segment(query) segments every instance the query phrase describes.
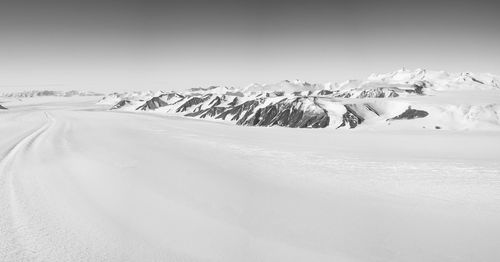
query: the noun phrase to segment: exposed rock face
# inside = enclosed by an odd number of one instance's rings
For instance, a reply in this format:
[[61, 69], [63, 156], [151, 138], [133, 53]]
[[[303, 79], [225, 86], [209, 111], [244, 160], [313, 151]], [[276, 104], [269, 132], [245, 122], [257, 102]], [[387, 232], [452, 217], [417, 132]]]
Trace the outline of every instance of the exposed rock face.
[[385, 98], [398, 97], [404, 95], [412, 94], [419, 95], [424, 95], [424, 90], [430, 86], [431, 84], [425, 81], [419, 81], [413, 84], [399, 84], [384, 86], [380, 86], [360, 88], [355, 88], [334, 92], [331, 96], [342, 98]]
[[424, 81], [420, 81], [422, 82], [418, 82], [413, 85], [414, 90], [405, 90], [409, 93], [414, 93], [419, 95], [423, 95], [424, 94], [423, 92], [424, 88], [427, 88], [429, 84], [426, 82]]
[[304, 128], [308, 127], [317, 128], [322, 128], [328, 126], [330, 120], [327, 111], [324, 109], [314, 101], [315, 99], [300, 97], [293, 99], [284, 99], [274, 104], [271, 104], [265, 107], [257, 109], [254, 115], [247, 120], [237, 123], [242, 125], [259, 126], [273, 126], [275, 125], [295, 128], [296, 127]]
[[227, 109], [216, 117], [218, 119], [227, 120], [238, 121], [238, 124], [241, 124], [240, 121], [245, 121], [248, 116], [254, 112], [255, 107], [256, 107], [264, 100], [260, 99], [255, 99], [257, 100], [250, 100], [243, 103], [239, 105], [231, 107]]
[[333, 95], [336, 97], [347, 98], [360, 98], [358, 99], [367, 98], [375, 98], [398, 97], [404, 93], [418, 93], [413, 89], [407, 89], [403, 90], [396, 87], [380, 87], [376, 88], [373, 88], [360, 91], [355, 90], [351, 90], [338, 93]]
[[218, 115], [223, 112], [226, 108], [222, 107], [212, 106], [214, 107], [206, 108], [208, 109], [199, 110], [195, 112], [186, 114], [185, 116], [193, 117], [206, 118], [207, 116], [212, 118]]
[[154, 110], [161, 107], [167, 106], [168, 104], [159, 97], [153, 97], [153, 98], [147, 101], [146, 102], [146, 103], [138, 107], [136, 110], [144, 110], [142, 111], [150, 110]]
[[239, 101], [238, 97], [236, 97], [231, 101], [233, 102], [228, 103], [228, 106], [236, 106], [239, 102]]
[[144, 104], [136, 108], [136, 110], [141, 110], [146, 111], [151, 110], [155, 110], [159, 108], [175, 104], [181, 101], [186, 97], [182, 95], [174, 92], [170, 92], [172, 93], [161, 94], [163, 95], [153, 97], [145, 102]]
[[[386, 97], [386, 92], [381, 88], [375, 88], [377, 89], [366, 90], [362, 91], [361, 94], [358, 95], [357, 98], [382, 98]], [[399, 96], [397, 93], [392, 90], [389, 90], [387, 97], [395, 97]]]
[[0, 104], [0, 109], [4, 110], [8, 109], [7, 108], [1, 105]]
[[[277, 126], [309, 128], [320, 128], [328, 126], [330, 119], [326, 110], [316, 103], [316, 98], [306, 97], [284, 98], [280, 100], [275, 97], [276, 102], [266, 102], [266, 100], [272, 98], [261, 97], [249, 100], [239, 104], [239, 99], [227, 100], [227, 97], [220, 97], [216, 96], [210, 100], [199, 98], [195, 100], [192, 98], [176, 110], [183, 110], [182, 106], [191, 107], [191, 112], [184, 116], [206, 118], [208, 117], [218, 119], [234, 121], [239, 125], [258, 126]], [[223, 105], [223, 101], [232, 101]]]
[[178, 108], [177, 108], [176, 112], [184, 112], [188, 110], [189, 108], [202, 103], [209, 99], [212, 95], [211, 94], [200, 97], [193, 97], [189, 99]]
[[350, 128], [354, 128], [358, 125], [362, 123], [364, 120], [364, 118], [359, 115], [353, 108], [351, 105], [345, 105], [345, 107], [347, 111], [343, 114], [342, 118], [343, 120], [341, 124], [338, 128], [343, 127], [349, 125]]
[[111, 108], [111, 110], [119, 109], [131, 103], [129, 100], [122, 100], [120, 101]]
[[375, 115], [380, 116], [380, 113], [374, 109], [372, 105], [368, 104], [364, 104], [365, 108], [374, 113]]
[[322, 90], [317, 93], [317, 94], [321, 96], [329, 95], [333, 94], [333, 91], [329, 90]]
[[221, 97], [217, 96], [211, 100], [208, 105], [208, 107], [214, 107], [220, 105], [225, 97]]
[[[317, 95], [283, 96], [279, 93], [270, 96], [263, 94], [257, 94], [251, 98], [225, 95], [210, 94], [198, 95], [182, 95], [175, 93], [164, 94], [150, 98], [134, 110], [155, 110], [166, 106], [165, 112], [178, 113], [188, 117], [222, 119], [220, 120], [234, 121], [237, 125], [256, 126], [279, 126], [297, 128], [323, 128], [333, 124], [337, 128], [355, 128], [364, 122], [366, 118], [375, 118], [384, 116], [374, 108], [375, 104], [366, 103], [344, 104], [339, 100], [335, 99], [335, 92], [331, 93], [325, 92], [326, 96], [319, 96], [319, 91]], [[392, 89], [372, 89], [363, 91], [355, 97], [363, 96], [371, 98], [393, 96], [399, 95]], [[388, 120], [423, 118], [429, 114], [425, 111], [408, 108], [405, 112]], [[110, 109], [117, 109], [125, 107], [132, 111], [135, 104], [129, 100], [123, 99]], [[416, 93], [420, 89], [415, 87]], [[343, 95], [349, 96], [349, 92]]]
[[[159, 97], [166, 101], [171, 101], [172, 99], [176, 99], [176, 101], [183, 99], [185, 96], [174, 92], [170, 92], [172, 93], [163, 94]], [[170, 104], [172, 104], [171, 102]]]
[[[269, 93], [265, 93], [265, 96], [268, 97], [277, 97], [284, 96], [285, 94], [285, 92], [281, 91], [276, 91]], [[296, 95], [300, 95], [300, 91], [299, 93]]]
[[421, 110], [412, 109], [411, 107], [407, 107], [409, 108], [401, 114], [395, 117], [388, 119], [388, 121], [395, 120], [408, 119], [412, 119], [421, 118], [425, 117], [429, 115], [428, 112]]
[[[235, 121], [237, 125], [258, 126], [279, 126], [297, 128], [324, 128], [331, 124], [331, 117], [328, 111], [322, 103], [325, 103], [324, 99], [327, 99], [327, 103], [337, 103], [336, 112], [333, 112], [336, 123], [341, 123], [337, 128], [344, 127], [355, 128], [358, 124], [362, 123], [364, 119], [359, 112], [372, 111], [377, 114], [375, 110], [368, 105], [343, 105], [327, 98], [321, 98], [313, 96], [275, 97], [260, 96], [260, 95], [246, 101], [239, 97], [209, 94], [200, 96], [182, 96], [171, 94], [164, 94], [160, 96], [152, 97], [134, 110], [154, 110], [166, 106], [171, 107], [165, 111], [170, 112], [180, 113], [188, 117], [207, 118], [211, 118], [231, 121]], [[130, 100], [122, 100], [111, 109], [118, 109], [131, 104]], [[317, 102], [322, 99], [323, 102]]]

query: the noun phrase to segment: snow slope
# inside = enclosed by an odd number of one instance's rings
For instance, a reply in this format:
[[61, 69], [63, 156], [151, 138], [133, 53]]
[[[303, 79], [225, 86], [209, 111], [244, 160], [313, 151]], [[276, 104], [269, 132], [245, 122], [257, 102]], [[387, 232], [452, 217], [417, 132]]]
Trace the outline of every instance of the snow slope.
[[480, 131], [417, 130], [403, 132], [386, 129], [376, 131], [361, 129], [332, 131], [325, 129], [247, 128], [224, 122], [217, 122], [160, 114], [109, 111], [107, 105], [96, 105], [96, 98], [60, 98], [55, 97], [7, 101], [3, 104], [10, 109], [0, 112], [0, 261], [441, 261], [500, 261], [500, 165], [498, 161], [500, 133]]

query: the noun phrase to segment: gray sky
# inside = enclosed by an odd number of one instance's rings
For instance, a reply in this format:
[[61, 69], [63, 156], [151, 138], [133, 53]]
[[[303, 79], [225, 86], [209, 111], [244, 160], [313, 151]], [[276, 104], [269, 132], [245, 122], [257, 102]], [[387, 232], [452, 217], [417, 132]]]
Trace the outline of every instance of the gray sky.
[[372, 72], [388, 72], [402, 67], [435, 69], [456, 72], [466, 71], [500, 73], [500, 5], [493, 1], [312, 1], [159, 1], [136, 0], [114, 1], [109, 0], [65, 1], [4, 1], [0, 1], [0, 91], [11, 91], [33, 89], [88, 89], [101, 92], [149, 89], [179, 89], [216, 84], [242, 86], [255, 82], [272, 82], [296, 78], [313, 82], [341, 81], [352, 78], [364, 78]]

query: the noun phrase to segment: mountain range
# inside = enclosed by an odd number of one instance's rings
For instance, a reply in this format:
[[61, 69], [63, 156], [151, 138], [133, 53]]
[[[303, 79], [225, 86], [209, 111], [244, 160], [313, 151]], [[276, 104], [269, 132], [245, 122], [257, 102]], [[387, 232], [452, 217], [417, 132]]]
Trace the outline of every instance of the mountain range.
[[[500, 97], [500, 77], [490, 74], [459, 73], [454, 74], [441, 71], [413, 70], [401, 69], [394, 72], [383, 74], [372, 74], [365, 81], [351, 80], [340, 83], [316, 84], [298, 80], [291, 81], [287, 80], [272, 84], [252, 84], [242, 88], [214, 86], [206, 88], [194, 88], [181, 92], [169, 92], [159, 91], [115, 93], [106, 96], [97, 103], [111, 105], [111, 110], [141, 111], [152, 111], [160, 113], [181, 115], [190, 117], [234, 122], [239, 125], [254, 126], [275, 126], [309, 128], [355, 128], [364, 124], [368, 127], [378, 126], [394, 126], [415, 128], [452, 129], [486, 128], [499, 127], [499, 106], [496, 99]], [[471, 93], [484, 97], [478, 101], [466, 101]], [[463, 101], [455, 101], [458, 96]]]
[[28, 90], [30, 91], [12, 92], [6, 92], [0, 93], [0, 97], [15, 97], [19, 98], [28, 97], [53, 96], [67, 97], [78, 96], [101, 96], [104, 94], [90, 91], [81, 91], [75, 90], [65, 91], [43, 90]]
[[[327, 127], [352, 129], [362, 126], [368, 127], [382, 127], [449, 129], [487, 129], [500, 127], [500, 107], [498, 103], [500, 96], [500, 77], [490, 74], [459, 73], [455, 74], [442, 71], [413, 70], [401, 69], [394, 72], [383, 74], [372, 74], [365, 81], [351, 80], [340, 83], [316, 84], [298, 80], [291, 81], [287, 80], [272, 84], [252, 84], [242, 88], [216, 86], [189, 89], [183, 92], [168, 92], [160, 91], [113, 93], [102, 98], [98, 103], [111, 105], [111, 110], [144, 111], [180, 115], [188, 117], [234, 122], [238, 125], [253, 126], [275, 126], [309, 128], [323, 128]], [[472, 95], [481, 97], [472, 101], [467, 98]]]

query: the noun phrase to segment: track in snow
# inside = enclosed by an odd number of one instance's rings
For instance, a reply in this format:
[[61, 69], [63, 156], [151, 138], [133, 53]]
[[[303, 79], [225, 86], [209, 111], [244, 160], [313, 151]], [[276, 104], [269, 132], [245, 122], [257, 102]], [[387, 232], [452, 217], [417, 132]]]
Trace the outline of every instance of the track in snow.
[[20, 258], [23, 260], [29, 259], [29, 253], [27, 248], [19, 240], [17, 236], [24, 226], [18, 222], [23, 221], [23, 213], [22, 215], [23, 205], [22, 201], [16, 194], [17, 190], [13, 183], [15, 172], [15, 162], [22, 162], [23, 154], [30, 150], [37, 150], [32, 148], [40, 137], [54, 124], [54, 119], [46, 111], [44, 114], [44, 123], [38, 128], [31, 132], [16, 143], [3, 155], [0, 161], [0, 181], [2, 189], [1, 195], [2, 197], [2, 212], [4, 217], [9, 217], [10, 223], [2, 223], [1, 234], [5, 239], [1, 243], [0, 249], [3, 250], [2, 254], [6, 260], [13, 256]]
[[500, 259], [500, 224], [500, 169], [496, 159], [500, 150], [495, 146], [500, 140], [500, 135], [492, 133], [423, 132], [419, 133], [335, 132], [328, 130], [304, 130], [277, 128], [249, 128], [189, 119], [162, 117], [148, 114], [113, 113], [82, 103], [58, 102], [37, 103], [36, 107], [22, 106], [0, 114], [0, 154], [0, 261], [374, 261], [496, 261]]
[[0, 160], [0, 173], [5, 174], [12, 173], [9, 172], [9, 168], [12, 164], [16, 157], [17, 156], [25, 151], [29, 150], [34, 143], [36, 139], [46, 131], [53, 123], [54, 119], [45, 111], [45, 118], [47, 119], [43, 125], [37, 129], [33, 131], [24, 137], [19, 141], [12, 146], [12, 148], [7, 151]]

